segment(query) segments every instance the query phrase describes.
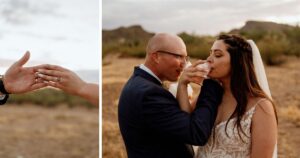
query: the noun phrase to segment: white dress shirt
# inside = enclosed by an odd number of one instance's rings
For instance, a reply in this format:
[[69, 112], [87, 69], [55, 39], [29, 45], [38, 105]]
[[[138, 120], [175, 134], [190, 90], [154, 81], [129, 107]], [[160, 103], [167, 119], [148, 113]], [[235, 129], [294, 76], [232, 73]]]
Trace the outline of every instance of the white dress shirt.
[[142, 64], [138, 67], [140, 68], [148, 73], [152, 76], [156, 78], [161, 84], [162, 82], [150, 69], [143, 64]]

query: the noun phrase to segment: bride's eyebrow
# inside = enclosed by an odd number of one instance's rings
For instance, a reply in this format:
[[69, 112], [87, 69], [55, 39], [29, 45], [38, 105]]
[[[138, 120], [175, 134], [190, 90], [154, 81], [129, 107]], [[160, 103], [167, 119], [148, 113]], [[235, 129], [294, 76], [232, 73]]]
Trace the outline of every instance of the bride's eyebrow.
[[210, 53], [220, 52], [222, 53], [224, 52], [220, 49], [211, 49]]

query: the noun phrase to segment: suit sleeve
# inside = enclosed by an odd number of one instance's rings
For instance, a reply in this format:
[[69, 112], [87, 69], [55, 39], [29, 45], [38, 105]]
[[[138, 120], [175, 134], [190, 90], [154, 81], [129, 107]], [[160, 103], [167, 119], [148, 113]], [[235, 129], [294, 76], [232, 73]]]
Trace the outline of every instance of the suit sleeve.
[[146, 121], [145, 123], [150, 130], [155, 132], [160, 135], [173, 138], [181, 141], [185, 143], [197, 145], [204, 145], [207, 141], [210, 135], [215, 119], [217, 112], [217, 108], [220, 103], [222, 97], [223, 91], [220, 85], [216, 82], [212, 80], [205, 80], [205, 81], [202, 87], [201, 94], [197, 101], [197, 106], [194, 112], [190, 114], [180, 110], [178, 103], [167, 91], [157, 90], [153, 90], [148, 93], [145, 97], [143, 101], [144, 104], [143, 109], [143, 115]]

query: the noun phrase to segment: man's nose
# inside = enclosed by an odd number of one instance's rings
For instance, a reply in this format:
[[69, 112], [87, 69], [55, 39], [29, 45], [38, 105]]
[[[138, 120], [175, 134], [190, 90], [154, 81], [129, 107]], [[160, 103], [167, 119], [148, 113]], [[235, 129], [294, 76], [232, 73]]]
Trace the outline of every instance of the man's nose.
[[181, 65], [186, 65], [187, 63], [186, 59], [183, 57], [179, 59], [181, 60], [180, 61]]
[[187, 62], [183, 60], [181, 60], [180, 63], [180, 67], [183, 68], [187, 65]]

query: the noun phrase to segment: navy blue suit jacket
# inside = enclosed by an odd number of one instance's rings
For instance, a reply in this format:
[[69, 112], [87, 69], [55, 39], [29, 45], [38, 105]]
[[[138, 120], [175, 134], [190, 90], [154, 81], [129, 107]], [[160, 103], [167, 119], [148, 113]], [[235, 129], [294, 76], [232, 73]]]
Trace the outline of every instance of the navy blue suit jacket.
[[193, 154], [189, 150], [185, 144], [204, 145], [207, 141], [210, 135], [217, 113], [217, 108], [221, 101], [223, 90], [221, 86], [216, 81], [210, 80], [205, 80], [201, 90], [201, 94], [198, 99], [195, 111], [190, 114], [180, 110], [178, 102], [170, 92], [164, 89], [159, 81], [143, 70], [137, 67], [135, 67], [134, 73], [123, 88], [119, 101], [118, 113], [120, 130], [125, 143], [128, 156], [128, 158], [192, 158]]

